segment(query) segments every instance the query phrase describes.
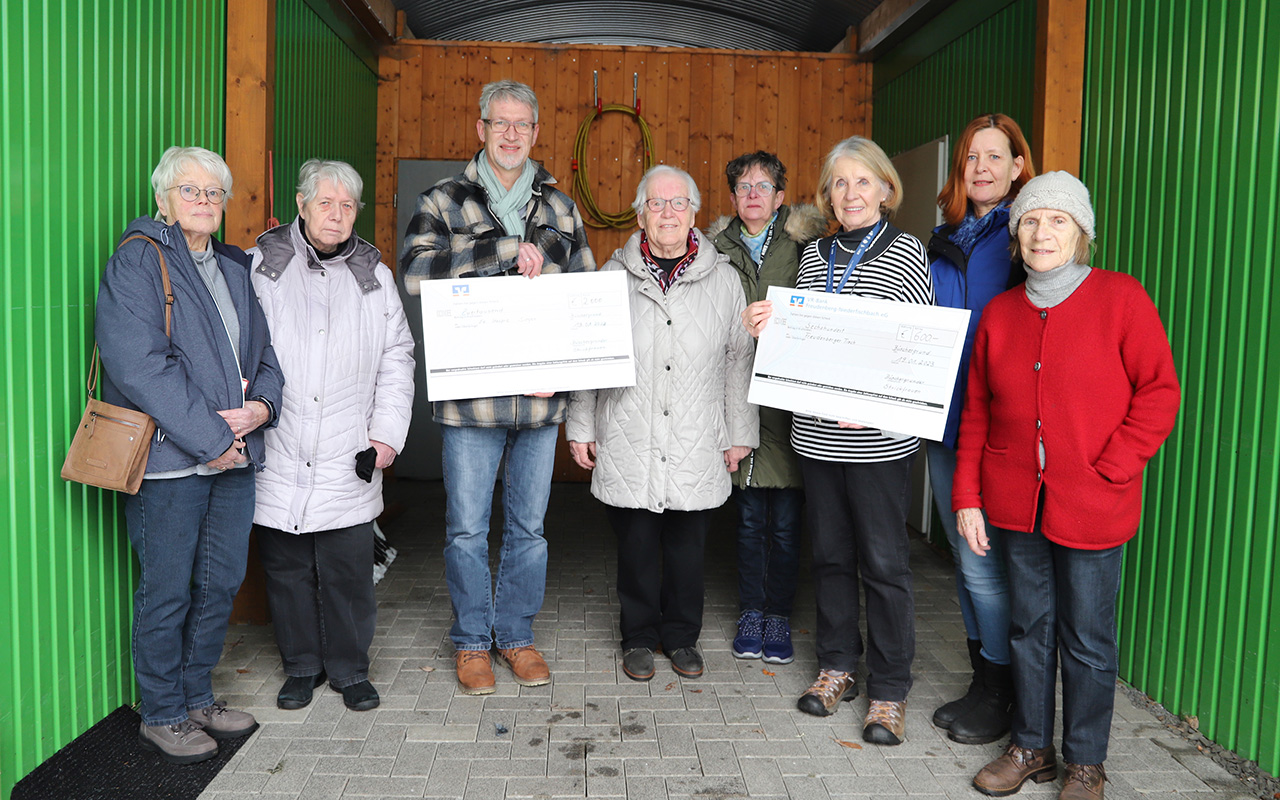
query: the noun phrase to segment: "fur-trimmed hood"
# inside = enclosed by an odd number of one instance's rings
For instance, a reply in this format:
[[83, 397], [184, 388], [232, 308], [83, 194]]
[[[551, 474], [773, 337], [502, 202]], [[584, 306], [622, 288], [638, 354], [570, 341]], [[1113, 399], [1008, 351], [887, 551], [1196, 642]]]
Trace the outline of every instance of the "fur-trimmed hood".
[[[779, 215], [783, 217], [783, 228], [788, 237], [798, 244], [803, 245], [826, 234], [830, 226], [823, 214], [816, 206], [809, 204], [799, 204], [789, 206], [783, 205], [779, 210]], [[723, 215], [706, 227], [703, 232], [712, 240], [725, 230], [737, 217], [733, 215]]]

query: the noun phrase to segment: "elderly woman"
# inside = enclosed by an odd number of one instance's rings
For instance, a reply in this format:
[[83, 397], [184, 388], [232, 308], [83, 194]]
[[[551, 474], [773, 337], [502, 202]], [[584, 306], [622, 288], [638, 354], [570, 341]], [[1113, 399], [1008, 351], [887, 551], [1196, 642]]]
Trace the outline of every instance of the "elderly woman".
[[[800, 469], [789, 441], [792, 414], [781, 409], [760, 408], [760, 442], [734, 476], [734, 494], [740, 516], [737, 545], [740, 617], [732, 647], [734, 656], [741, 659], [761, 658], [770, 664], [788, 664], [795, 658], [789, 621], [797, 585], [802, 503], [804, 499]], [[794, 287], [803, 246], [826, 232], [828, 226], [823, 214], [811, 205], [785, 206], [786, 167], [775, 154], [759, 151], [738, 156], [725, 167], [736, 216], [719, 219], [706, 230], [718, 250], [727, 256], [740, 278], [748, 303], [763, 300], [770, 286]]]
[[[140, 744], [174, 763], [195, 763], [217, 755], [216, 739], [244, 736], [258, 727], [253, 717], [215, 701], [210, 676], [221, 654], [233, 600], [244, 574], [255, 498], [255, 472], [263, 468], [263, 428], [274, 425], [280, 405], [282, 380], [263, 313], [250, 284], [249, 260], [243, 251], [212, 238], [222, 223], [224, 202], [231, 196], [232, 175], [220, 156], [199, 147], [169, 148], [150, 176], [159, 214], [131, 221], [106, 268], [99, 289], [95, 328], [104, 368], [103, 399], [148, 413], [157, 425], [140, 491], [124, 499], [129, 536], [142, 567], [134, 600], [133, 660], [141, 695]], [[163, 254], [172, 287], [172, 329], [166, 335], [166, 300], [157, 247]]]
[[278, 357], [286, 380], [281, 424], [265, 438], [270, 465], [260, 478], [254, 521], [276, 636], [286, 678], [276, 700], [281, 709], [300, 709], [311, 703], [314, 689], [327, 679], [351, 710], [363, 711], [378, 707], [381, 698], [368, 679], [369, 655], [377, 615], [373, 583], [374, 520], [382, 511], [382, 473], [403, 447], [409, 426], [413, 396], [413, 342], [393, 276], [377, 249], [353, 233], [363, 187], [361, 176], [346, 162], [311, 159], [300, 169], [296, 199], [299, 217], [260, 236], [253, 250], [253, 283], [275, 336]]
[[566, 433], [576, 463], [593, 471], [592, 493], [605, 504], [618, 540], [618, 593], [624, 672], [631, 680], [648, 681], [654, 674], [653, 653], [660, 645], [678, 674], [695, 679], [703, 673], [703, 659], [696, 647], [702, 626], [704, 544], [713, 511], [730, 496], [730, 473], [758, 442], [757, 413], [746, 401], [753, 346], [737, 320], [745, 305], [739, 280], [729, 263], [692, 225], [701, 197], [694, 181], [684, 170], [658, 165], [641, 179], [634, 205], [641, 228], [602, 268], [627, 271], [637, 375], [635, 386], [571, 394]]
[[[812, 572], [817, 608], [817, 650], [820, 675], [796, 703], [801, 711], [823, 717], [835, 713], [840, 702], [857, 696], [854, 670], [865, 649], [859, 626], [860, 583], [866, 594], [868, 712], [862, 736], [868, 742], [891, 745], [902, 743], [915, 642], [913, 593], [906, 522], [911, 490], [911, 468], [919, 440], [848, 422], [795, 415], [790, 440], [799, 458], [807, 494], [812, 545]], [[901, 179], [879, 145], [856, 135], [837, 144], [827, 156], [820, 173], [817, 205], [841, 225], [838, 234], [812, 242], [802, 254], [796, 288], [911, 303], [933, 304], [934, 293], [922, 243], [886, 221], [902, 202]], [[770, 301], [753, 302], [742, 317], [749, 330], [756, 336], [772, 314]]]
[[1027, 277], [1026, 283], [991, 300], [982, 316], [975, 342], [961, 426], [952, 500], [960, 532], [975, 555], [990, 558], [991, 528], [1003, 539], [1011, 602], [1011, 653], [1016, 702], [1010, 746], [973, 778], [975, 788], [998, 797], [1017, 792], [1028, 779], [1045, 783], [1057, 775], [1054, 745], [1055, 679], [1060, 661], [1063, 687], [1063, 755], [1067, 763], [1061, 800], [1101, 800], [1117, 673], [1116, 610], [1124, 543], [1135, 534], [1141, 516], [1143, 468], [1172, 430], [1181, 398], [1168, 339], [1156, 309], [1141, 285], [1130, 276], [1087, 267], [1096, 222], [1086, 187], [1066, 172], [1050, 172], [1028, 182], [1012, 205], [1009, 221]]
[[936, 709], [932, 720], [955, 741], [974, 745], [995, 741], [1009, 730], [1013, 696], [1008, 637], [1009, 612], [1008, 589], [999, 537], [992, 537], [993, 559], [974, 556], [958, 533], [950, 505], [956, 441], [974, 337], [983, 309], [993, 297], [1022, 282], [1025, 272], [1012, 262], [1008, 229], [1009, 206], [1019, 190], [1035, 174], [1030, 149], [1017, 123], [1004, 114], [985, 114], [971, 121], [958, 139], [948, 180], [937, 198], [945, 223], [934, 230], [928, 248], [938, 305], [972, 310], [943, 440], [926, 442], [929, 473], [936, 505], [953, 554], [958, 598], [967, 637], [972, 676], [967, 694]]

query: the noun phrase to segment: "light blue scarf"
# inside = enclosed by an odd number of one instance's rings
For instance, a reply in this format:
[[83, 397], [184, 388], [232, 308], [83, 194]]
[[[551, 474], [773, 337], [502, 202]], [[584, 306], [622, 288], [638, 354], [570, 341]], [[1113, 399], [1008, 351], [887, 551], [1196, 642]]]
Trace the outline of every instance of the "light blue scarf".
[[525, 233], [525, 210], [532, 196], [532, 187], [537, 171], [531, 160], [525, 160], [521, 174], [509, 190], [504, 187], [490, 164], [487, 152], [479, 157], [478, 172], [481, 185], [489, 196], [490, 206], [509, 235], [523, 238]]

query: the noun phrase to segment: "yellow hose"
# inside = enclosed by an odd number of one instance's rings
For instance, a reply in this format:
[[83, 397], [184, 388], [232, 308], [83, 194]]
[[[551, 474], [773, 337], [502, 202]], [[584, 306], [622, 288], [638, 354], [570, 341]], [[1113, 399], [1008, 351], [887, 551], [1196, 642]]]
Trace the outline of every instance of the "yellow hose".
[[599, 112], [594, 107], [578, 128], [573, 151], [572, 167], [574, 172], [572, 190], [579, 206], [584, 211], [584, 223], [595, 228], [608, 228], [629, 229], [635, 226], [636, 213], [629, 207], [623, 212], [613, 214], [602, 211], [596, 204], [589, 185], [587, 147], [591, 125], [600, 114], [615, 111], [633, 115], [641, 132], [644, 168], [645, 172], [654, 165], [652, 136], [649, 127], [635, 108], [619, 104], [604, 105]]

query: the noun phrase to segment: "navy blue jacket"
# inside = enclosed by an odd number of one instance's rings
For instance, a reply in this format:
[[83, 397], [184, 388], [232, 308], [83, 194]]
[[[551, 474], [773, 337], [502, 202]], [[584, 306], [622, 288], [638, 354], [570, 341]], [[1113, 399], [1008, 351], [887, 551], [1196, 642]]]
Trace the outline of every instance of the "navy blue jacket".
[[996, 216], [986, 234], [976, 242], [971, 254], [966, 258], [962, 249], [950, 240], [956, 226], [945, 225], [935, 228], [928, 244], [928, 250], [937, 306], [972, 310], [943, 440], [946, 446], [955, 449], [975, 336], [982, 311], [995, 296], [1025, 281], [1025, 270], [1012, 264], [1007, 207], [1000, 207], [990, 212]]
[[[146, 472], [153, 473], [185, 468], [216, 459], [230, 447], [235, 437], [217, 411], [242, 407], [245, 398], [265, 398], [277, 412], [281, 407], [283, 377], [271, 345], [267, 322], [250, 283], [250, 260], [241, 249], [210, 239], [240, 321], [239, 364], [235, 360], [226, 329], [213, 298], [199, 274], [179, 227], [141, 216], [130, 223], [121, 240], [140, 233], [158, 242], [166, 257], [174, 297], [171, 340], [164, 335], [164, 289], [155, 248], [139, 239], [119, 248], [108, 261], [98, 291], [95, 331], [103, 365], [102, 396], [106, 402], [147, 412], [156, 422], [157, 432], [152, 441]], [[263, 427], [245, 437], [248, 458], [260, 471], [264, 454]], [[242, 394], [242, 375], [249, 383]], [[275, 425], [274, 417], [264, 427]]]

